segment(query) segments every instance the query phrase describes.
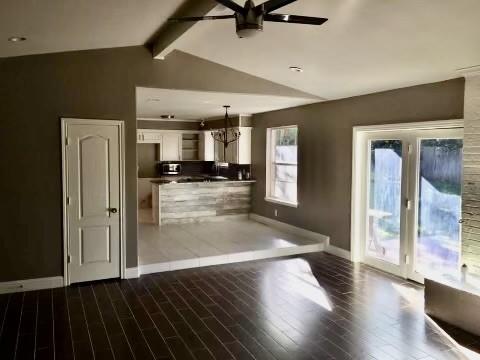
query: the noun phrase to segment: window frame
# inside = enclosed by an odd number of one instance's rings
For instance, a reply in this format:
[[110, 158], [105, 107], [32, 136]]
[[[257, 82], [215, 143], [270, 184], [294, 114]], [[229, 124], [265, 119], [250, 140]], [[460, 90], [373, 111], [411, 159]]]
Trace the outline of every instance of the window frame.
[[[297, 208], [299, 204], [298, 199], [298, 149], [299, 129], [298, 125], [289, 125], [285, 126], [272, 127], [267, 128], [266, 141], [266, 190], [265, 201], [273, 203]], [[275, 197], [272, 194], [273, 188], [273, 184], [275, 180], [275, 165], [285, 165], [296, 166], [297, 170], [297, 178], [296, 185], [297, 201], [293, 202]], [[274, 134], [274, 130], [279, 130], [282, 129], [297, 129], [297, 160], [296, 164], [290, 163], [283, 163], [275, 162], [272, 158], [274, 155], [274, 146], [275, 142], [273, 138]]]

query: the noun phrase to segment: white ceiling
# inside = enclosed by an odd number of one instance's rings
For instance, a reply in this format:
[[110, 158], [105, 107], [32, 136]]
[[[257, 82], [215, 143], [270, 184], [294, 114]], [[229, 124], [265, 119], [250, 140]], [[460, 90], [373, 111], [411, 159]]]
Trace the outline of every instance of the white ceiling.
[[[340, 98], [425, 83], [444, 80], [458, 76], [456, 69], [480, 64], [480, 0], [299, 0], [276, 12], [313, 16], [328, 17], [330, 21], [319, 27], [292, 24], [264, 23], [264, 32], [251, 39], [237, 39], [233, 20], [224, 20], [199, 22], [175, 42], [174, 47], [206, 59], [294, 88], [328, 99]], [[292, 73], [287, 68], [292, 65], [304, 67], [304, 73]], [[218, 8], [211, 13], [219, 13]]]
[[[183, 1], [181, 0], [1, 0], [0, 9], [0, 57], [100, 48], [120, 47], [144, 44], [158, 29]], [[27, 37], [27, 41], [20, 43], [13, 43], [6, 40], [12, 36], [20, 36]]]
[[[252, 39], [238, 39], [235, 34], [234, 22], [229, 20], [199, 22], [173, 44], [175, 48], [238, 70], [327, 99], [340, 98], [425, 83], [444, 80], [458, 76], [455, 69], [480, 65], [480, 29], [478, 17], [480, 10], [480, 0], [299, 0], [276, 12], [315, 16], [328, 17], [329, 21], [320, 27], [291, 24], [265, 23], [265, 31]], [[178, 7], [182, 0], [2, 0], [0, 7], [0, 57], [86, 49], [116, 47], [143, 44], [166, 20]], [[29, 39], [21, 44], [6, 41], [9, 36], [24, 36]], [[291, 65], [304, 67], [305, 73], [294, 73], [287, 70]], [[229, 9], [219, 6], [211, 13], [229, 13]], [[244, 0], [236, 0], [240, 5]]]
[[223, 105], [231, 105], [229, 112], [232, 115], [245, 114], [252, 114], [281, 109], [312, 103], [318, 101], [313, 99], [295, 98], [278, 96], [247, 94], [192, 91], [149, 88], [138, 87], [136, 96], [137, 112], [137, 117], [142, 118], [158, 118], [162, 115], [174, 114], [176, 119], [193, 120], [205, 119], [219, 117], [223, 116], [224, 112]]

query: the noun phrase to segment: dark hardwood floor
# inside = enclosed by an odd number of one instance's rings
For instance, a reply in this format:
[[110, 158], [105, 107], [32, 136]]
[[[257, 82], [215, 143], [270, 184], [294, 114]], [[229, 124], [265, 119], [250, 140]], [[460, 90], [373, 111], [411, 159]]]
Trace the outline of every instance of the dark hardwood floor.
[[[303, 256], [147, 275], [133, 280], [98, 282], [48, 290], [0, 295], [0, 359], [182, 359], [255, 359], [259, 360], [326, 359], [462, 359], [462, 355], [423, 313], [423, 288], [364, 266], [356, 265], [327, 254], [317, 253]], [[469, 342], [476, 343], [478, 339], [472, 338]]]

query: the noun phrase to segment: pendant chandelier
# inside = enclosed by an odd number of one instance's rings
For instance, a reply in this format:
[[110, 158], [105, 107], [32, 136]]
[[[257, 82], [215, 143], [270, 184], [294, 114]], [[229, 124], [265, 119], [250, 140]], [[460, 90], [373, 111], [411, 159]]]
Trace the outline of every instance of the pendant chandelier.
[[224, 162], [226, 158], [226, 150], [229, 144], [239, 140], [241, 134], [240, 131], [232, 127], [231, 122], [228, 115], [228, 109], [231, 107], [228, 105], [224, 105], [225, 111], [224, 124], [224, 128], [217, 130], [211, 132], [213, 139], [218, 142], [223, 144]]

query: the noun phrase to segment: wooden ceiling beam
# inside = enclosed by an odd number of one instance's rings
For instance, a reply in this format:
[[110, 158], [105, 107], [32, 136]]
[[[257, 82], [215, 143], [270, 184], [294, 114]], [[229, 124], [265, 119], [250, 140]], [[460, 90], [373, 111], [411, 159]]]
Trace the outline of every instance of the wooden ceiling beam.
[[[190, 29], [197, 22], [172, 22], [166, 21], [147, 43], [151, 50], [154, 58], [163, 60], [174, 48], [175, 41]], [[203, 16], [209, 13], [218, 3], [213, 0], [185, 0], [178, 8], [171, 17]]]

